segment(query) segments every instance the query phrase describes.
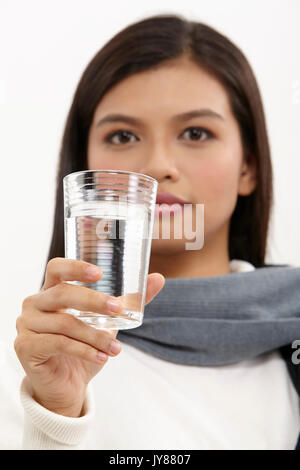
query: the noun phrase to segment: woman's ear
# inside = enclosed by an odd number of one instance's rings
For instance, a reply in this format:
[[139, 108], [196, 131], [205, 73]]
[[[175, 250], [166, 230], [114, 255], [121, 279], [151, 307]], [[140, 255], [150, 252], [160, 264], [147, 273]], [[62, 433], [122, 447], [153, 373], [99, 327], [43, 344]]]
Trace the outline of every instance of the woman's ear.
[[244, 160], [240, 171], [240, 175], [238, 187], [238, 195], [245, 196], [250, 195], [255, 189], [257, 184], [256, 171], [256, 167], [255, 158], [251, 157]]

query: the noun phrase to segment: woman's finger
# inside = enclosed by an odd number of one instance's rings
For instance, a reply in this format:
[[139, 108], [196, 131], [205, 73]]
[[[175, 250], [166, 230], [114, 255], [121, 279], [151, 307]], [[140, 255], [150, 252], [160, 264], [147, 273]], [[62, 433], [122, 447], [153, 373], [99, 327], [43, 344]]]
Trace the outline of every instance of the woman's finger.
[[57, 311], [64, 309], [75, 309], [80, 311], [84, 311], [112, 315], [117, 315], [122, 316], [123, 305], [117, 298], [109, 296], [110, 295], [85, 287], [62, 282], [34, 296], [34, 303], [36, 309], [44, 312]]
[[109, 330], [99, 330], [91, 327], [72, 315], [65, 313], [42, 313], [33, 309], [30, 315], [21, 315], [17, 320], [17, 329], [20, 333], [28, 331], [40, 334], [59, 334], [81, 342], [112, 356], [118, 354], [121, 350], [121, 344], [118, 340], [114, 341], [115, 335]]
[[63, 281], [76, 281], [87, 282], [96, 281], [100, 279], [102, 275], [102, 270], [97, 266], [81, 260], [76, 260], [65, 258], [57, 257], [50, 260], [47, 265], [44, 284], [41, 290], [42, 291], [46, 290], [50, 288]]
[[63, 355], [72, 356], [96, 363], [100, 363], [104, 364], [108, 358], [107, 354], [91, 346], [63, 335], [55, 334], [27, 334], [29, 333], [17, 336], [14, 344], [15, 350], [22, 363], [24, 362], [32, 367], [40, 364], [55, 355]]
[[160, 291], [164, 286], [165, 282], [165, 280], [164, 276], [159, 273], [152, 273], [148, 275], [147, 284], [146, 294], [145, 301], [145, 305], [149, 303]]

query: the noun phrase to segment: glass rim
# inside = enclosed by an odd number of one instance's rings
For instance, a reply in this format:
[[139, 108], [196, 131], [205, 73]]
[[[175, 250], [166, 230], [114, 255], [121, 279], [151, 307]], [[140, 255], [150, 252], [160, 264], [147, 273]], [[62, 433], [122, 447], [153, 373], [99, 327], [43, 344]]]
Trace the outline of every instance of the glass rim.
[[135, 172], [124, 170], [118, 170], [102, 169], [104, 170], [98, 169], [100, 170], [81, 170], [74, 172], [68, 174], [63, 177], [63, 181], [69, 177], [74, 176], [78, 174], [89, 173], [107, 173], [118, 174], [133, 175], [139, 177], [140, 177], [158, 184], [158, 181], [154, 178], [150, 176], [146, 175], [142, 173]]

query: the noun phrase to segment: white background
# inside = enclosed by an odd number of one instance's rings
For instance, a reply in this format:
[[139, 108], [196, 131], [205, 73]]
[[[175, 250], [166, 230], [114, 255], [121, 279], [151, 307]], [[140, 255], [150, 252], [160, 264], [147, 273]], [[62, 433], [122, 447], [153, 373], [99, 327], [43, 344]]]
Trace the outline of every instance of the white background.
[[54, 213], [55, 178], [59, 147], [65, 121], [75, 88], [86, 65], [107, 40], [128, 24], [156, 13], [181, 13], [189, 19], [205, 22], [226, 35], [242, 49], [254, 69], [262, 94], [267, 120], [275, 177], [275, 209], [269, 243], [268, 262], [285, 263], [300, 266], [300, 223], [299, 219], [300, 173], [300, 0], [208, 0], [169, 0], [136, 1], [110, 0], [61, 1], [29, 0], [0, 0], [0, 132], [1, 178], [0, 191], [1, 217], [1, 271], [0, 340], [13, 341], [15, 334], [15, 319], [20, 314], [23, 298], [38, 292], [48, 252]]

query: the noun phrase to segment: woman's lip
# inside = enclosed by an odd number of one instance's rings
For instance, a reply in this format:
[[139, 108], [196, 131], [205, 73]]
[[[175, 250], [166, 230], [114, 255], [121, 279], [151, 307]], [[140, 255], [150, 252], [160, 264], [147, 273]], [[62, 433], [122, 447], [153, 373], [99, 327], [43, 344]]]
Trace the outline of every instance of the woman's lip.
[[179, 204], [183, 205], [184, 204], [188, 204], [188, 202], [170, 193], [166, 192], [159, 192], [157, 193], [156, 204], [163, 204], [163, 203], [171, 205], [172, 204]]
[[182, 204], [170, 205], [172, 204], [167, 204], [159, 205], [161, 204], [156, 204], [155, 207], [155, 214], [158, 215], [170, 214], [171, 215], [179, 212], [183, 212], [183, 206]]

